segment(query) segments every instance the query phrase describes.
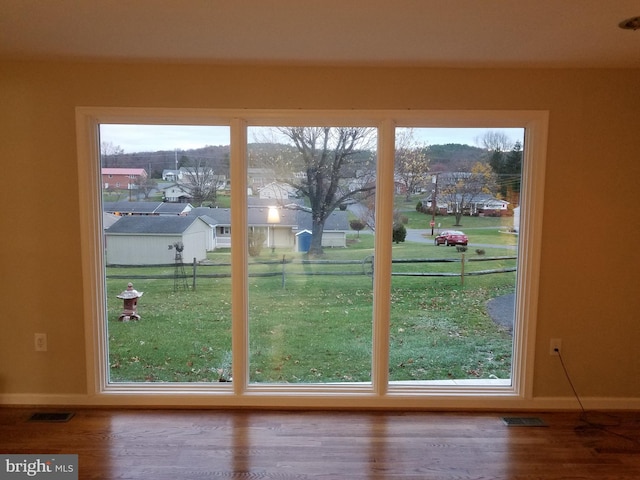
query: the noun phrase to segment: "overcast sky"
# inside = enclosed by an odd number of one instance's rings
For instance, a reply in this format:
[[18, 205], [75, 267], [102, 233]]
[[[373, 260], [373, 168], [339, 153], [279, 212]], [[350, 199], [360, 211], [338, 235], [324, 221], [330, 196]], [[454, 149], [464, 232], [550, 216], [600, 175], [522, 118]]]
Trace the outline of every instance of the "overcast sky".
[[[119, 146], [127, 153], [193, 149], [207, 146], [230, 145], [229, 127], [203, 126], [197, 126], [137, 125], [102, 124], [100, 128], [101, 142], [109, 142], [114, 146]], [[416, 140], [431, 145], [454, 143], [478, 146], [478, 139], [488, 130], [504, 132], [513, 141], [523, 141], [523, 129], [519, 128], [504, 129], [478, 128], [422, 128], [413, 130]], [[254, 140], [249, 137], [249, 143]]]

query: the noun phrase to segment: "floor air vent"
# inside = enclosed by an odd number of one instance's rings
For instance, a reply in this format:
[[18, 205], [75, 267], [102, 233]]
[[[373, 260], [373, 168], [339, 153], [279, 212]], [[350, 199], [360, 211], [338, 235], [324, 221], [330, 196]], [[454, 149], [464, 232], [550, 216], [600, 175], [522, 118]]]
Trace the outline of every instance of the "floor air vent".
[[503, 417], [502, 419], [504, 423], [508, 426], [518, 426], [539, 427], [543, 427], [547, 425], [539, 418], [535, 417]]
[[71, 412], [50, 412], [48, 413], [42, 412], [32, 414], [28, 421], [39, 422], [66, 422], [70, 420], [75, 414]]

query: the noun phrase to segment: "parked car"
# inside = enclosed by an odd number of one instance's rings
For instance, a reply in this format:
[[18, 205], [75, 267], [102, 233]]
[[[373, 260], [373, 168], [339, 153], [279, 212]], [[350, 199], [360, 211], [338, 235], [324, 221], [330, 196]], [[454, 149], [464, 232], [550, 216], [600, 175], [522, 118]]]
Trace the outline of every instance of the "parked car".
[[436, 236], [433, 243], [437, 246], [443, 244], [447, 246], [460, 245], [466, 246], [468, 243], [468, 239], [466, 234], [461, 231], [449, 230], [445, 230]]

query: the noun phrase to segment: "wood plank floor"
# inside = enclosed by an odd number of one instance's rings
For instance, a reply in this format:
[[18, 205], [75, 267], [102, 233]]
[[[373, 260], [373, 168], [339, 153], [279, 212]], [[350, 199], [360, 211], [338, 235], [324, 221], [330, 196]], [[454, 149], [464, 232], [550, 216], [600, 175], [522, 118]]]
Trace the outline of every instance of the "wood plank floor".
[[[640, 412], [592, 413], [586, 419], [606, 426], [590, 425], [582, 421], [579, 413], [502, 413], [302, 412], [261, 411], [77, 409], [72, 419], [64, 423], [30, 422], [31, 414], [42, 409], [0, 408], [0, 454], [79, 454], [79, 479], [124, 479], [175, 480], [213, 478], [251, 479], [521, 479], [534, 480], [557, 479], [640, 479]], [[546, 427], [506, 426], [502, 417], [524, 416], [542, 419]]]

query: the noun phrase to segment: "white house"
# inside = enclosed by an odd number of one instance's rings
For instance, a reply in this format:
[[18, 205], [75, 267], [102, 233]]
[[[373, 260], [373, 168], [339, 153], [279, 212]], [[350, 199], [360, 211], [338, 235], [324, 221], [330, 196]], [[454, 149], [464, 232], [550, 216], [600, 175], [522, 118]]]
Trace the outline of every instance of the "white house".
[[181, 243], [183, 247], [182, 256], [183, 263], [191, 263], [195, 257], [196, 261], [206, 260], [207, 244], [207, 235], [210, 235], [210, 225], [197, 216], [124, 216], [105, 231], [106, 255], [107, 265], [149, 265], [174, 263], [176, 259], [176, 253], [175, 244]]
[[187, 203], [192, 200], [192, 196], [187, 189], [177, 184], [174, 184], [164, 189], [163, 191], [164, 201], [172, 203]]
[[259, 198], [264, 199], [285, 200], [295, 196], [296, 192], [295, 188], [288, 184], [280, 182], [272, 182], [259, 189], [258, 194], [259, 194]]
[[162, 178], [164, 181], [177, 182], [181, 180], [182, 180], [183, 174], [180, 170], [178, 170], [164, 169], [162, 173]]
[[[274, 247], [280, 249], [287, 249], [298, 250], [296, 234], [303, 230], [311, 231], [312, 227], [311, 211], [293, 203], [283, 208], [278, 206], [278, 222], [269, 223], [269, 207], [262, 205], [251, 205], [248, 210], [247, 222], [250, 231], [264, 234], [266, 248]], [[190, 211], [189, 215], [200, 218], [212, 228], [208, 249], [225, 248], [231, 248], [231, 231], [230, 208], [217, 208], [199, 207]], [[336, 210], [329, 217], [325, 223], [322, 240], [322, 247], [346, 247], [346, 234], [350, 230], [347, 212]]]

